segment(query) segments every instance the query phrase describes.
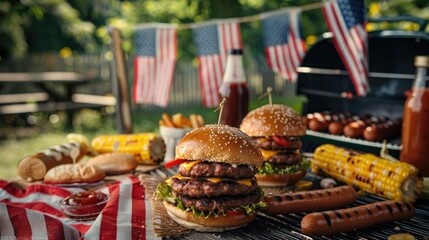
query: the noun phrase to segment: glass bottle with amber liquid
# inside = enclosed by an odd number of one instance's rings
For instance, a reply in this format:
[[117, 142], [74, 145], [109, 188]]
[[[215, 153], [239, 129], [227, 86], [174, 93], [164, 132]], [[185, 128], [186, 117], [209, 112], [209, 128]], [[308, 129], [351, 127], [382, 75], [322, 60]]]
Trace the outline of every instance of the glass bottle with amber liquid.
[[404, 106], [402, 133], [402, 148], [400, 156], [400, 160], [414, 165], [419, 169], [423, 176], [429, 177], [429, 56], [416, 56], [415, 61], [416, 73], [412, 88], [411, 94], [408, 96]]
[[223, 107], [223, 111], [220, 112], [220, 124], [229, 125], [235, 127], [239, 127], [243, 118], [245, 117], [248, 112], [249, 100], [249, 92], [244, 70], [242, 57], [243, 53], [242, 49], [233, 49], [228, 52], [225, 71], [223, 77], [223, 82], [219, 90], [221, 97], [226, 98], [226, 101]]

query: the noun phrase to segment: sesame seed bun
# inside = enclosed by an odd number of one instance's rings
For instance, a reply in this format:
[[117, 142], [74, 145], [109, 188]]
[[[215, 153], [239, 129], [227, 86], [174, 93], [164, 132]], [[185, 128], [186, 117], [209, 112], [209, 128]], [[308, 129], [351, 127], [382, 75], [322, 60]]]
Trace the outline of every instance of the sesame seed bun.
[[233, 164], [243, 164], [261, 166], [263, 162], [262, 156], [254, 141], [247, 135], [236, 128], [225, 125], [206, 125], [206, 126], [194, 129], [185, 135], [178, 144], [176, 148], [176, 158], [191, 160], [203, 160], [213, 162], [219, 162]]
[[272, 105], [265, 105], [258, 108], [248, 113], [242, 121], [240, 128], [240, 130], [244, 132], [250, 136], [300, 136], [305, 135], [306, 131], [306, 127], [300, 115], [296, 111], [289, 107], [284, 105], [274, 104]]
[[184, 211], [165, 201], [162, 201], [169, 215], [174, 221], [183, 226], [187, 228], [202, 232], [221, 232], [241, 227], [247, 224], [257, 217], [257, 213], [250, 215], [245, 214], [241, 214], [234, 216], [224, 216], [221, 214], [216, 217], [212, 215], [207, 218], [203, 217], [198, 217], [193, 214], [192, 211]]

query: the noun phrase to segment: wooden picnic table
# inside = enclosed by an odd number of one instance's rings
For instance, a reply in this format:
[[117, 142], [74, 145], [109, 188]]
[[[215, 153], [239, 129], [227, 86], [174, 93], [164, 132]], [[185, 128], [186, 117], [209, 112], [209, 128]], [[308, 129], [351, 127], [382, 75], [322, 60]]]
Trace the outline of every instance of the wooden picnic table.
[[80, 109], [86, 107], [93, 108], [116, 104], [116, 98], [110, 97], [76, 93], [76, 88], [81, 85], [89, 83], [95, 79], [95, 74], [87, 73], [87, 74], [72, 72], [0, 72], [0, 90], [4, 89], [7, 85], [15, 85], [16, 88], [23, 84], [31, 84], [38, 92], [25, 93], [19, 92], [15, 92], [0, 94], [0, 114], [14, 114], [36, 112], [40, 111], [47, 112], [61, 111], [63, 110], [67, 112], [69, 119], [72, 119], [76, 109]]

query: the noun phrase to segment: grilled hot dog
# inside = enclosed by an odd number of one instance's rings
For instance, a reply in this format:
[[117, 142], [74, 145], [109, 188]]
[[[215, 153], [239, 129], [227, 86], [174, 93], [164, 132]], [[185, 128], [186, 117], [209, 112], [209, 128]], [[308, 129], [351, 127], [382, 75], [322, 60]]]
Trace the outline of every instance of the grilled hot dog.
[[343, 130], [344, 131], [344, 135], [351, 138], [361, 138], [363, 135], [363, 133], [367, 125], [368, 124], [361, 120], [357, 120], [346, 125]]
[[408, 219], [412, 217], [415, 211], [413, 206], [409, 203], [394, 201], [383, 201], [351, 208], [344, 209], [310, 213], [305, 216], [304, 217], [301, 222], [301, 226], [303, 234], [317, 235], [315, 236], [327, 235], [331, 235], [343, 232], [347, 232], [368, 227], [385, 222]]
[[280, 214], [304, 212], [321, 211], [319, 210], [331, 209], [353, 203], [356, 199], [357, 196], [355, 190], [350, 186], [342, 186], [333, 188], [317, 190], [296, 192], [280, 194], [270, 194], [265, 196], [264, 199], [268, 206], [263, 211], [264, 213], [272, 215]]
[[397, 120], [390, 120], [385, 122], [376, 124], [372, 124], [365, 129], [363, 133], [364, 139], [368, 140], [369, 141], [381, 141], [384, 139], [390, 138], [394, 136], [399, 135], [400, 131], [400, 127], [401, 121]]
[[327, 115], [320, 113], [314, 113], [312, 118], [308, 123], [308, 127], [310, 130], [317, 131], [323, 131], [327, 129], [330, 121], [330, 117], [328, 118], [326, 117]]

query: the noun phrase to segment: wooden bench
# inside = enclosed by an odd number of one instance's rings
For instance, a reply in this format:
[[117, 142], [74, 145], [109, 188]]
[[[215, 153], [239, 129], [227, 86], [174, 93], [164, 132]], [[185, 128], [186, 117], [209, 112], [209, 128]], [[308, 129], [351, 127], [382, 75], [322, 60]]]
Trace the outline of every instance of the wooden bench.
[[[15, 85], [15, 88], [19, 88], [20, 84], [29, 84], [40, 91], [28, 93], [14, 93], [0, 94], [0, 114], [15, 114], [36, 112], [41, 111], [45, 112], [66, 111], [71, 120], [74, 114], [74, 110], [84, 108], [99, 108], [105, 106], [112, 106], [116, 105], [116, 98], [112, 96], [104, 96], [76, 93], [76, 87], [82, 85], [94, 80], [93, 74], [81, 74], [73, 72], [48, 72], [26, 73], [4, 72], [0, 74], [0, 87], [4, 87], [7, 85]], [[63, 86], [64, 92], [57, 91], [55, 87], [59, 85]]]

